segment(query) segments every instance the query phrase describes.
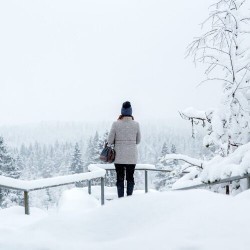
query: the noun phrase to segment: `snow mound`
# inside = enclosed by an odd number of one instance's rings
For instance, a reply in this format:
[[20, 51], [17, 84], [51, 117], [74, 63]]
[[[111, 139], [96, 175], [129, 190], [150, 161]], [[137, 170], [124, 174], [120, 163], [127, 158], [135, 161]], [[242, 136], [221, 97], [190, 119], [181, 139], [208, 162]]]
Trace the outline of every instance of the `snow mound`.
[[[107, 200], [111, 200], [118, 199], [117, 190], [116, 186], [110, 187], [106, 187], [105, 185], [105, 199]], [[100, 200], [101, 196], [101, 186], [97, 185], [91, 187], [91, 195], [95, 197], [96, 199]], [[145, 194], [145, 190], [134, 190], [133, 195], [136, 195]], [[149, 192], [159, 192], [154, 189], [149, 189]], [[125, 191], [125, 197], [126, 195], [126, 189]], [[87, 188], [86, 191], [87, 193]]]
[[[80, 249], [97, 250], [123, 250], [127, 249], [136, 250], [140, 249], [147, 250], [157, 249], [182, 250], [187, 249], [198, 250], [219, 250], [223, 249], [232, 250], [238, 249], [243, 250], [248, 250], [249, 227], [250, 213], [250, 202], [245, 202], [250, 195], [250, 190], [239, 196], [234, 197], [217, 194], [203, 190], [179, 191], [150, 193], [117, 199], [111, 202], [107, 202], [105, 206], [96, 205], [94, 201], [89, 200], [86, 192], [78, 189], [74, 189], [65, 193], [62, 198], [59, 213], [53, 213], [37, 221], [33, 215], [24, 217], [28, 220], [33, 220], [33, 224], [19, 230], [21, 221], [15, 221], [16, 229], [10, 232], [8, 228], [1, 226], [0, 248], [6, 250], [39, 250], [43, 249], [54, 250], [76, 250]], [[12, 214], [17, 212], [9, 210], [5, 220], [10, 222], [14, 220]], [[0, 213], [3, 219], [4, 209]], [[89, 204], [82, 205], [81, 201]], [[19, 213], [20, 218], [24, 216]]]
[[242, 201], [250, 202], [250, 190], [246, 190], [246, 191], [240, 193], [235, 196], [235, 199]]
[[90, 210], [98, 206], [99, 204], [98, 200], [97, 200], [92, 196], [91, 196], [87, 193], [87, 189], [78, 188], [74, 188], [69, 190], [64, 191], [61, 198], [59, 202], [58, 211], [63, 213], [67, 212], [68, 213], [74, 213], [80, 211], [82, 212]]
[[[0, 231], [5, 231], [6, 229], [11, 230], [16, 229], [20, 229], [27, 226], [35, 223], [38, 221], [43, 219], [47, 217], [47, 213], [42, 210], [38, 208], [31, 208], [33, 213], [29, 216], [28, 216], [24, 214], [24, 207], [18, 206], [14, 206], [9, 208], [3, 209], [0, 210]], [[1, 246], [0, 249], [2, 249]]]
[[[106, 187], [105, 185], [105, 199], [108, 200], [112, 200], [118, 198], [117, 195], [117, 191], [116, 187]], [[101, 196], [101, 186], [97, 185], [96, 186], [92, 186], [91, 189], [91, 195], [95, 197], [96, 199], [100, 200]]]

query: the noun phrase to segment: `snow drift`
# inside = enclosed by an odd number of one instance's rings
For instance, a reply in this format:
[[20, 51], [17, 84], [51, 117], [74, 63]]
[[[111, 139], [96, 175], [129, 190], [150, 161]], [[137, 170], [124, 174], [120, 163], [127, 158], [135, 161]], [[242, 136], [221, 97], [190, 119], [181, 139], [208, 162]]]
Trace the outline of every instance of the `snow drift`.
[[49, 212], [47, 216], [39, 209], [29, 217], [22, 214], [18, 208], [1, 210], [0, 214], [1, 226], [0, 249], [9, 250], [38, 250], [42, 249], [51, 250], [86, 249], [90, 250], [121, 249], [139, 249], [150, 250], [155, 249], [182, 250], [186, 249], [199, 250], [223, 249], [232, 250], [248, 250], [249, 223], [250, 217], [250, 190], [234, 197], [222, 195], [203, 190], [165, 192], [161, 193], [150, 193], [146, 195], [137, 195], [112, 201], [103, 206], [95, 202], [93, 197], [88, 195], [84, 190], [72, 189], [62, 197], [58, 211]]

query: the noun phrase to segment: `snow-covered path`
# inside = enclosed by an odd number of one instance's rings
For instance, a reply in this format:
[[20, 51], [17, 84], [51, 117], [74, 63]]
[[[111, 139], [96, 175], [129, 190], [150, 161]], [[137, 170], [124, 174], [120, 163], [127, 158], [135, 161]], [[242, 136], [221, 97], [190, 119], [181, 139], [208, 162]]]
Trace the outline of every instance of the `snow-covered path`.
[[66, 191], [57, 212], [47, 214], [37, 209], [32, 209], [31, 217], [23, 215], [23, 208], [13, 208], [0, 211], [0, 249], [7, 250], [68, 250], [83, 249], [108, 250], [143, 249], [190, 250], [207, 249], [249, 250], [250, 190], [235, 197], [230, 197], [202, 190], [141, 194], [112, 201], [101, 207], [96, 199], [88, 195], [85, 191], [78, 189]]

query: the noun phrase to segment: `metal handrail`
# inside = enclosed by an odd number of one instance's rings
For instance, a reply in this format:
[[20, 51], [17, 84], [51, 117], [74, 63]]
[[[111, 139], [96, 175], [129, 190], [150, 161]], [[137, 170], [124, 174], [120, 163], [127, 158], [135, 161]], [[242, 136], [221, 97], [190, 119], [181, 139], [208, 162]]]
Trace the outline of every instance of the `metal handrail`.
[[[234, 181], [237, 181], [243, 179], [247, 179], [248, 183], [247, 184], [248, 189], [250, 189], [250, 173], [246, 174], [242, 175], [244, 176], [235, 176], [222, 179], [214, 181], [215, 182], [209, 182], [196, 185], [184, 187], [182, 188], [173, 189], [176, 190], [187, 190], [201, 188], [207, 187], [220, 184], [226, 183], [230, 183]], [[229, 194], [229, 190], [226, 186], [226, 194]]]
[[[194, 189], [207, 187], [220, 184], [227, 183], [231, 183], [231, 182], [243, 179], [247, 179], [248, 181], [247, 186], [249, 190], [250, 188], [250, 172], [249, 174], [234, 176], [218, 180], [217, 180], [213, 182], [209, 182], [196, 185], [189, 186], [181, 188], [174, 189], [172, 189], [177, 191]], [[137, 171], [145, 171], [145, 193], [149, 192], [148, 191], [148, 171], [165, 172], [172, 172], [172, 170], [158, 169], [145, 168], [141, 168], [139, 169], [134, 169]], [[226, 194], [229, 194], [229, 187], [227, 184], [226, 189]], [[184, 171], [180, 173], [182, 174], [186, 174], [191, 172]], [[113, 168], [105, 168], [105, 170], [116, 170]]]
[[[49, 188], [62, 186], [69, 185], [86, 180], [89, 182], [94, 179], [101, 179], [101, 205], [104, 205], [104, 180], [106, 173], [104, 170], [98, 167], [97, 167], [90, 169], [94, 172], [98, 170], [99, 172], [96, 177], [95, 175], [91, 176], [92, 173], [87, 172], [85, 173], [75, 174], [66, 176], [62, 176], [43, 179], [31, 181], [25, 181], [7, 177], [1, 176], [2, 182], [2, 184], [0, 184], [0, 188], [7, 189], [22, 191], [24, 192], [24, 206], [25, 214], [28, 215], [30, 214], [29, 197], [29, 192], [34, 191], [45, 189]], [[69, 178], [70, 179], [75, 179], [73, 180], [67, 181], [65, 180]], [[50, 184], [47, 184], [43, 181], [50, 182]], [[9, 182], [13, 182], [13, 184], [8, 184]]]
[[[173, 170], [163, 169], [157, 169], [145, 168], [141, 168], [139, 169], [135, 169], [135, 171], [145, 171], [160, 172], [173, 172]], [[113, 168], [105, 168], [105, 170], [116, 170]], [[185, 171], [180, 172], [184, 174], [190, 173], [191, 172]]]
[[[101, 165], [99, 164], [91, 164], [92, 166], [92, 171], [90, 166], [89, 165], [89, 172], [79, 174], [70, 175], [66, 176], [62, 176], [42, 179], [40, 180], [28, 181], [24, 181], [16, 179], [5, 177], [3, 178], [10, 180], [16, 184], [12, 186], [5, 184], [0, 184], [0, 188], [6, 189], [10, 189], [24, 192], [24, 206], [25, 214], [27, 215], [31, 214], [30, 213], [29, 192], [50, 188], [62, 186], [75, 184], [76, 182], [80, 182], [86, 180], [87, 180], [88, 184], [88, 193], [91, 194], [91, 188], [92, 180], [99, 179], [101, 179], [101, 205], [104, 205], [105, 199], [104, 193], [105, 179], [105, 173], [99, 175], [101, 176], [97, 177], [92, 177], [90, 176], [86, 178], [86, 176], [91, 173], [88, 173], [93, 171], [93, 167], [100, 168], [98, 169], [105, 170], [115, 170], [115, 168], [104, 168], [98, 167]], [[172, 172], [172, 170], [161, 169], [147, 168], [134, 169], [137, 171], [143, 171], [145, 172], [144, 177], [145, 175], [145, 193], [148, 193], [148, 171], [159, 172]], [[75, 181], [64, 181], [63, 183], [57, 184], [53, 184], [53, 179], [60, 178], [61, 178], [62, 181], [64, 177], [70, 177], [68, 176], [80, 177]], [[52, 180], [52, 184], [41, 184], [40, 182], [40, 187], [38, 182], [44, 180]], [[37, 184], [32, 186], [28, 185], [30, 182]], [[190, 173], [184, 171], [183, 174], [186, 173]]]
[[[143, 168], [139, 167], [141, 168], [135, 168], [135, 171], [144, 171], [145, 189], [145, 193], [148, 193], [149, 188], [148, 187], [148, 171], [157, 172], [167, 172], [169, 173], [174, 171], [172, 170], [163, 169], [149, 168]], [[102, 168], [105, 169], [107, 171], [114, 171], [115, 169], [114, 167], [110, 168], [104, 166], [106, 165], [104, 164], [97, 164], [99, 166], [103, 165], [105, 168]], [[89, 181], [88, 184], [88, 193], [91, 194], [91, 190], [92, 184], [91, 186], [91, 181]], [[189, 173], [191, 172], [184, 171], [180, 173], [183, 174]], [[91, 164], [91, 165], [95, 165], [96, 164]]]

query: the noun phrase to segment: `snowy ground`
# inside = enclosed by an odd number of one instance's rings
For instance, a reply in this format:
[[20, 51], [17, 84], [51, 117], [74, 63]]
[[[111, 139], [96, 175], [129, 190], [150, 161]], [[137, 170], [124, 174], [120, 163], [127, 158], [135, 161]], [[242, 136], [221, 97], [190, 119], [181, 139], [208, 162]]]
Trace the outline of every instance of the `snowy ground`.
[[98, 250], [149, 249], [186, 250], [211, 249], [244, 250], [250, 249], [249, 242], [250, 200], [250, 191], [246, 191], [234, 197], [217, 194], [204, 190], [180, 191], [158, 193], [138, 194], [133, 196], [106, 202], [106, 206], [100, 206], [99, 202], [93, 196], [89, 196], [85, 190], [73, 189], [65, 192], [58, 206], [58, 210], [47, 213], [38, 209], [32, 208], [30, 216], [24, 216], [22, 207], [14, 207], [0, 211], [0, 250], [73, 250], [77, 249]]

